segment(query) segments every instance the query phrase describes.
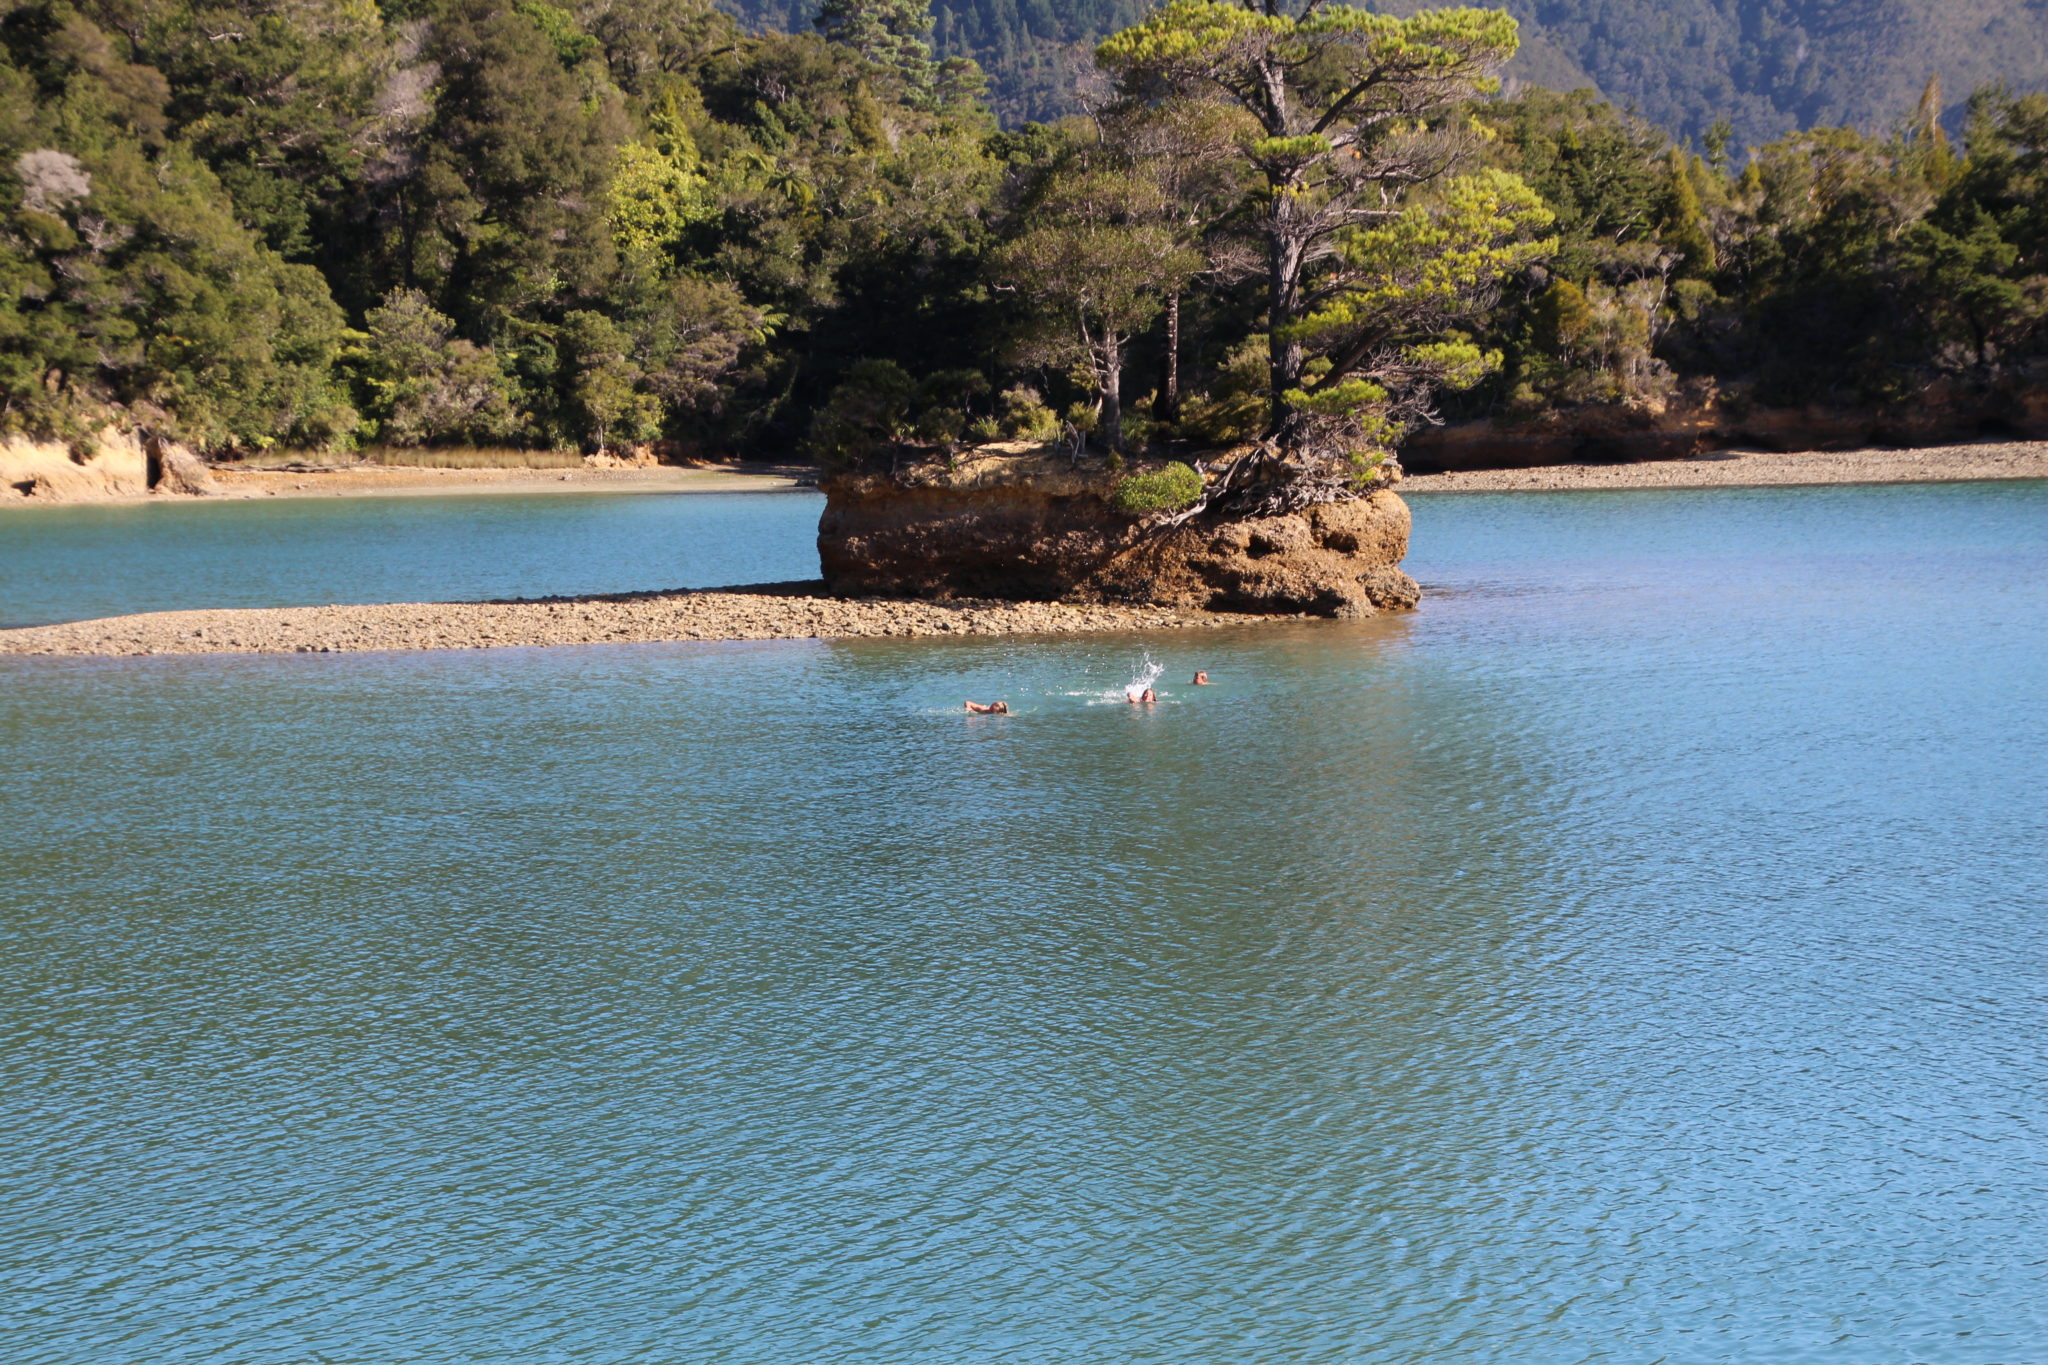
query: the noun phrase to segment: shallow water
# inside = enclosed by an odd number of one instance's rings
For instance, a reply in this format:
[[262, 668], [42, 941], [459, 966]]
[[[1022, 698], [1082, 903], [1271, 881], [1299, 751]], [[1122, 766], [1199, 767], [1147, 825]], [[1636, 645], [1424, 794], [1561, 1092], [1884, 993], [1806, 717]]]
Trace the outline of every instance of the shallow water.
[[[2043, 1355], [2048, 1169], [2042, 1062], [2048, 778], [2048, 484], [1417, 499], [1417, 573], [1435, 591], [1414, 617], [1134, 637], [620, 647], [451, 654], [0, 661], [0, 1132], [0, 1326], [12, 1357], [35, 1362], [750, 1361], [2025, 1362]], [[1153, 709], [1113, 700], [1149, 652], [1168, 668]], [[793, 498], [767, 544], [801, 545], [815, 509]], [[1017, 715], [965, 718], [966, 697], [1009, 699]]]
[[816, 578], [815, 526], [823, 498], [804, 492], [494, 494], [0, 507], [0, 628], [157, 610], [481, 599], [719, 586]]

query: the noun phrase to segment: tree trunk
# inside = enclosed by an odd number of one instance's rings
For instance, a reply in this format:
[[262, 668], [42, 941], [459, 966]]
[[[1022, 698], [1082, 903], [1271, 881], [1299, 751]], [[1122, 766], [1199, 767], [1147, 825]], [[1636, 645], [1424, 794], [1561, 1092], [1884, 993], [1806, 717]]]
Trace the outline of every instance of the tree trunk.
[[1276, 187], [1268, 217], [1267, 242], [1269, 261], [1268, 298], [1270, 423], [1276, 435], [1287, 427], [1290, 411], [1283, 397], [1286, 391], [1298, 387], [1305, 359], [1300, 341], [1282, 337], [1286, 329], [1296, 320], [1305, 244], [1299, 239], [1295, 223], [1297, 207], [1294, 201], [1295, 185], [1287, 184]]
[[1179, 351], [1181, 296], [1179, 290], [1167, 294], [1165, 309], [1165, 345], [1159, 393], [1154, 405], [1154, 418], [1169, 422], [1177, 420], [1180, 408], [1179, 375]]
[[[1282, 443], [1287, 437], [1293, 415], [1282, 395], [1298, 386], [1304, 362], [1304, 350], [1299, 340], [1282, 340], [1282, 333], [1297, 317], [1301, 277], [1308, 243], [1298, 198], [1304, 188], [1302, 171], [1268, 172], [1270, 196], [1264, 232], [1268, 254], [1269, 401], [1271, 432]], [[1304, 131], [1293, 126], [1288, 97], [1287, 75], [1276, 56], [1260, 62], [1261, 108], [1255, 110], [1268, 137], [1286, 137]]]
[[1121, 443], [1121, 408], [1120, 391], [1122, 360], [1121, 339], [1115, 332], [1106, 328], [1102, 348], [1102, 373], [1103, 383], [1100, 427], [1105, 450], [1116, 451]]

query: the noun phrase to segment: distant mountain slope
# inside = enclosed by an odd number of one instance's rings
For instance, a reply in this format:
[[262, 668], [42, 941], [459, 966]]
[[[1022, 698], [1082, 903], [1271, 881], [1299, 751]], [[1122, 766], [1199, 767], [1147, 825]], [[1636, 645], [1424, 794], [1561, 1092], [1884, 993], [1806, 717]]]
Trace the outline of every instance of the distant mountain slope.
[[[1695, 139], [1718, 118], [1732, 122], [1739, 143], [1759, 143], [1795, 128], [1840, 122], [1881, 131], [1910, 111], [1929, 76], [1938, 74], [1952, 108], [1980, 84], [2003, 81], [2018, 91], [2048, 87], [2048, 0], [1505, 0], [1524, 26], [1524, 51], [1507, 73], [1512, 79], [1557, 89], [1589, 85], [1682, 136]], [[999, 111], [1009, 124], [1073, 110], [1075, 78], [1089, 69], [1089, 44], [1152, 7], [1147, 0], [933, 0], [936, 45], [942, 55], [973, 55], [989, 70]], [[814, 0], [721, 0], [752, 26], [802, 29], [816, 8]], [[1425, 0], [1381, 0], [1373, 7], [1406, 14], [1425, 7]]]
[[[1609, 98], [1635, 108], [1680, 136], [1695, 138], [1718, 118], [1730, 120], [1739, 142], [1759, 143], [1796, 128], [1842, 123], [1882, 131], [1909, 113], [1929, 77], [1937, 74], [1953, 108], [1979, 85], [2001, 81], [2022, 90], [2048, 86], [2048, 0], [1509, 0], [1508, 6], [1542, 46], [1569, 55]], [[1531, 70], [1532, 83], [1550, 83]]]

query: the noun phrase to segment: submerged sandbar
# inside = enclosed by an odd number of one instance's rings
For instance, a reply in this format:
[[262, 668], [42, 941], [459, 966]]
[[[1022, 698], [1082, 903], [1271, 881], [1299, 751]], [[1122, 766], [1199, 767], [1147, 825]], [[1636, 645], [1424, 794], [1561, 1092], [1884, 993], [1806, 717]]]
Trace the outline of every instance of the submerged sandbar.
[[1214, 627], [1262, 618], [1162, 608], [964, 599], [936, 601], [828, 596], [817, 582], [689, 591], [649, 592], [524, 600], [165, 611], [0, 631], [0, 655], [139, 655], [437, 650], [660, 642], [1078, 633]]

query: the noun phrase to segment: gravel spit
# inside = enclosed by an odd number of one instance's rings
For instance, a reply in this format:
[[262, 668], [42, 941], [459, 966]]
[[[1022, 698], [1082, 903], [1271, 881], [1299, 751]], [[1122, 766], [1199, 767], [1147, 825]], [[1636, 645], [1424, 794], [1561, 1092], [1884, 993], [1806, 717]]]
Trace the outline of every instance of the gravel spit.
[[653, 642], [1022, 634], [1206, 628], [1261, 619], [1154, 608], [963, 599], [946, 601], [830, 597], [816, 583], [468, 603], [424, 603], [158, 612], [0, 631], [0, 655], [133, 655], [338, 652], [519, 647]]

